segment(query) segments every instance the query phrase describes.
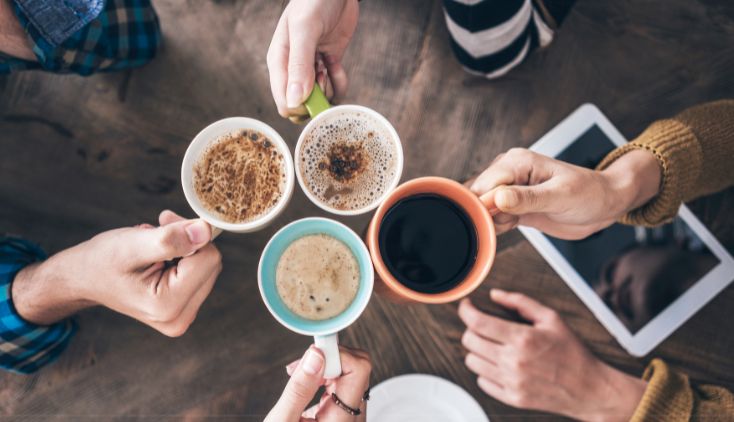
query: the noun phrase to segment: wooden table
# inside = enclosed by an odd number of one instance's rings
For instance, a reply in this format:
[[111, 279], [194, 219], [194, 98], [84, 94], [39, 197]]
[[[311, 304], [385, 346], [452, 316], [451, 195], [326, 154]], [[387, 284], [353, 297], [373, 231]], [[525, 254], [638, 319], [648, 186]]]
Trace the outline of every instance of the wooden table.
[[[734, 4], [729, 1], [579, 1], [553, 43], [500, 81], [488, 81], [465, 74], [450, 53], [440, 2], [371, 0], [363, 2], [360, 26], [345, 61], [352, 82], [347, 100], [374, 108], [392, 120], [403, 140], [406, 158], [404, 180], [428, 174], [463, 179], [482, 169], [497, 154], [513, 146], [528, 146], [583, 102], [595, 102], [629, 138], [653, 121], [703, 101], [734, 95]], [[191, 216], [179, 183], [180, 163], [188, 143], [201, 128], [219, 118], [236, 115], [252, 116], [272, 124], [293, 147], [301, 129], [278, 117], [270, 95], [264, 56], [284, 1], [186, 1], [156, 0], [167, 44], [156, 61], [138, 70], [85, 78], [29, 72], [0, 77], [0, 230], [31, 238], [53, 253], [109, 228], [155, 221], [160, 210], [167, 208]], [[0, 415], [15, 415], [19, 420], [58, 417], [71, 420], [148, 419], [192, 420], [221, 418], [261, 420], [286, 383], [284, 365], [300, 356], [311, 340], [283, 329], [263, 307], [256, 284], [256, 264], [264, 244], [279, 227], [302, 216], [324, 215], [297, 190], [287, 211], [269, 228], [251, 235], [224, 235], [216, 241], [224, 256], [224, 271], [193, 326], [182, 338], [170, 339], [128, 318], [100, 308], [79, 314], [80, 331], [60, 361], [32, 376], [0, 374]], [[459, 339], [463, 329], [454, 306], [397, 306], [375, 297], [359, 322], [342, 334], [342, 343], [370, 350], [374, 358], [373, 384], [396, 375], [417, 372], [437, 374], [466, 388], [495, 420], [529, 418], [539, 414], [510, 408], [482, 394], [465, 368]], [[576, 333], [605, 361], [638, 375], [648, 360], [629, 357], [526, 241], [516, 231], [501, 238], [495, 267], [476, 301], [486, 304], [487, 286], [500, 286], [526, 293], [559, 310]], [[734, 387], [734, 318], [734, 288], [728, 288], [653, 352], [697, 379]], [[696, 209], [730, 248], [734, 247], [733, 190], [695, 204]], [[361, 231], [368, 217], [341, 219]]]

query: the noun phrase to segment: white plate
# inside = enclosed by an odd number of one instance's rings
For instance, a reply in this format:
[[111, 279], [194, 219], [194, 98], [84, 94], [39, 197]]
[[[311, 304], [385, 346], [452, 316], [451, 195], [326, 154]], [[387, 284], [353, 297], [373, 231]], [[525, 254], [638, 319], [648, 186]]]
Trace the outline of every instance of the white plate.
[[439, 377], [425, 374], [409, 374], [396, 377], [383, 381], [371, 390], [367, 416], [367, 422], [489, 422], [488, 418], [476, 400], [463, 389], [457, 385]]

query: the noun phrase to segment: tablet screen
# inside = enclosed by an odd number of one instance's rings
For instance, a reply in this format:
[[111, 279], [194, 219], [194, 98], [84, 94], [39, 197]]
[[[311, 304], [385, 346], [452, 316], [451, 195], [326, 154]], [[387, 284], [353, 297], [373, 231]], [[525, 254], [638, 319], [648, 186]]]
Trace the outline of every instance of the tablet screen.
[[[671, 223], [651, 229], [615, 224], [582, 240], [568, 241], [547, 236], [552, 243], [578, 273], [633, 335], [677, 299], [706, 274], [719, 264], [719, 259], [681, 218], [677, 218]], [[555, 158], [592, 169], [616, 146], [595, 124]]]

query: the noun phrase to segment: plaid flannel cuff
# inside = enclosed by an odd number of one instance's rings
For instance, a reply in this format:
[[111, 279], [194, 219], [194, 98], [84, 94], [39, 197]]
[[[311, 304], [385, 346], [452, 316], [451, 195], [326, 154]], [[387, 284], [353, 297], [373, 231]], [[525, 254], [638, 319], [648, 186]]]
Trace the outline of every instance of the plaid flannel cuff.
[[0, 74], [20, 70], [40, 69], [60, 73], [74, 73], [85, 76], [102, 71], [111, 71], [140, 66], [154, 58], [161, 43], [161, 32], [159, 22], [150, 0], [107, 0], [100, 14], [57, 46], [50, 42], [30, 20], [19, 6], [15, 4], [14, 11], [22, 26], [26, 31], [32, 43], [32, 49], [39, 62], [31, 62], [0, 55]]
[[41, 249], [34, 245], [21, 239], [6, 237], [1, 237], [0, 242], [0, 367], [15, 372], [26, 374], [34, 372], [43, 366], [55, 360], [65, 349], [76, 330], [76, 325], [71, 319], [49, 326], [42, 326], [25, 321], [16, 311], [12, 301], [11, 292], [12, 282], [16, 274], [24, 267], [36, 261], [44, 259], [45, 255]]

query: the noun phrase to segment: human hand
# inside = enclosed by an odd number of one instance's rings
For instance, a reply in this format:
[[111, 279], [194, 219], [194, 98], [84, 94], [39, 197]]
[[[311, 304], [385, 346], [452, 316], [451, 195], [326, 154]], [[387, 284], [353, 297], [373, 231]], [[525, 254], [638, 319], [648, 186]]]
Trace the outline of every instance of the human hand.
[[459, 306], [459, 316], [467, 326], [461, 342], [468, 351], [465, 362], [468, 369], [478, 375], [478, 385], [486, 393], [498, 400], [516, 407], [556, 413], [583, 420], [629, 420], [637, 406], [646, 388], [646, 382], [623, 373], [607, 365], [592, 355], [570, 330], [555, 311], [522, 294], [493, 289], [489, 294], [492, 300], [502, 306], [515, 311], [530, 324], [512, 322], [484, 313], [475, 308], [468, 299], [464, 299]]
[[356, 28], [359, 10], [357, 0], [292, 0], [285, 9], [276, 27], [267, 55], [267, 64], [270, 76], [271, 90], [280, 115], [295, 122], [302, 122], [308, 118], [308, 113], [303, 104], [310, 94], [316, 79], [328, 97], [344, 95], [347, 88], [347, 76], [340, 62]]
[[195, 318], [200, 307], [210, 292], [221, 269], [221, 255], [211, 242], [210, 226], [202, 220], [186, 220], [170, 211], [164, 211], [159, 215], [160, 228], [147, 225], [117, 229], [104, 232], [87, 241], [59, 253], [39, 264], [27, 267], [16, 275], [12, 288], [13, 300], [17, 310], [24, 319], [40, 324], [50, 324], [64, 318], [85, 307], [101, 305], [134, 318], [169, 336], [180, 336], [186, 331]]
[[612, 224], [626, 213], [642, 205], [654, 197], [659, 191], [661, 176], [660, 168], [654, 156], [650, 152], [639, 150], [628, 152], [603, 171], [597, 171], [573, 165], [522, 148], [513, 148], [506, 153], [498, 155], [486, 170], [471, 184], [470, 189], [480, 197], [494, 215], [494, 221], [498, 233], [506, 232], [519, 224], [536, 228], [552, 236], [565, 239], [578, 239], [586, 237]]
[[[289, 364], [286, 368], [287, 372], [291, 377], [281, 397], [265, 419], [266, 422], [304, 422], [308, 421], [337, 422], [362, 422], [366, 420], [366, 402], [362, 400], [369, 387], [369, 380], [371, 369], [371, 364], [369, 356], [366, 352], [340, 346], [340, 356], [343, 374], [338, 378], [326, 380], [323, 378], [324, 364], [324, 357], [320, 350], [312, 346], [306, 352], [303, 358]], [[340, 400], [349, 407], [355, 409], [359, 408], [362, 413], [358, 416], [353, 416], [335, 404], [331, 397], [331, 393], [336, 393]], [[325, 391], [318, 403], [307, 410], [303, 411], [313, 398], [321, 385], [325, 385]]]
[[0, 52], [28, 61], [38, 61], [34, 53], [33, 54], [32, 44], [26, 32], [13, 11], [13, 6], [12, 2], [4, 0], [0, 0]]

